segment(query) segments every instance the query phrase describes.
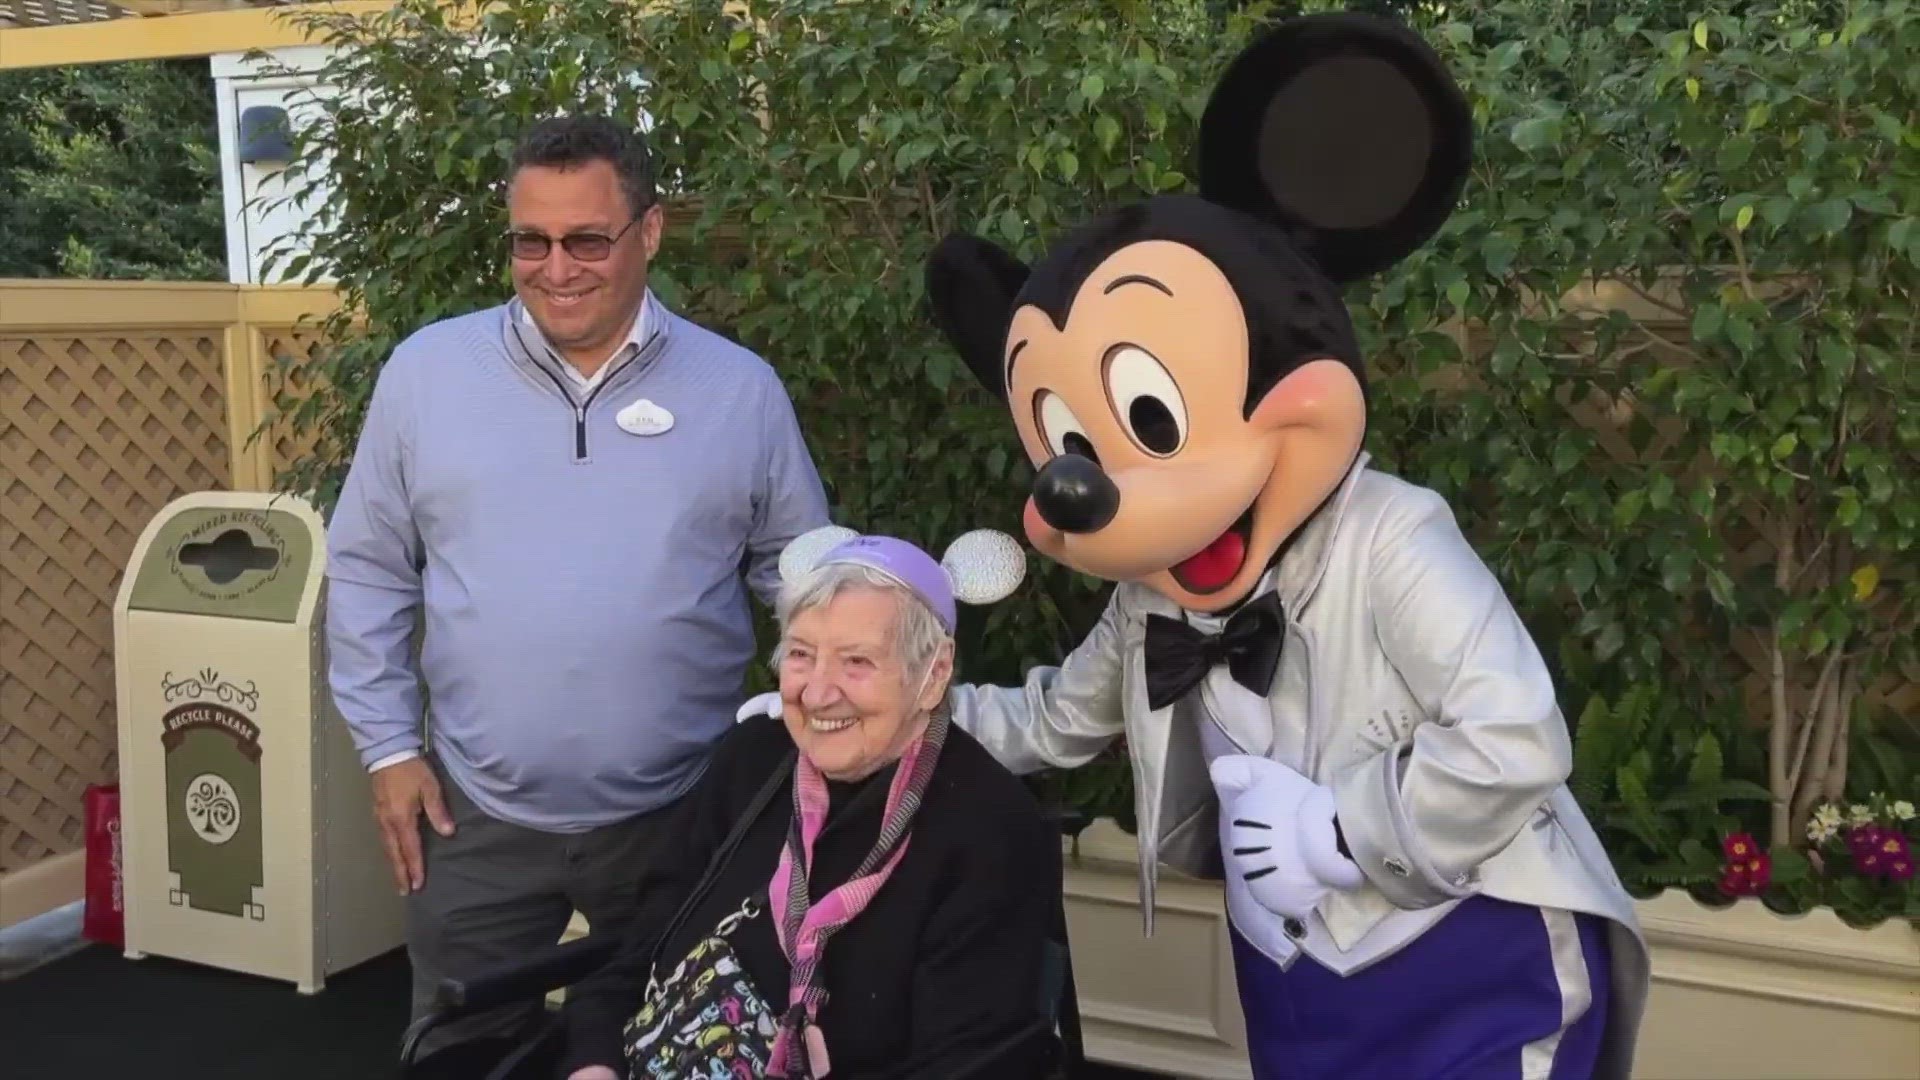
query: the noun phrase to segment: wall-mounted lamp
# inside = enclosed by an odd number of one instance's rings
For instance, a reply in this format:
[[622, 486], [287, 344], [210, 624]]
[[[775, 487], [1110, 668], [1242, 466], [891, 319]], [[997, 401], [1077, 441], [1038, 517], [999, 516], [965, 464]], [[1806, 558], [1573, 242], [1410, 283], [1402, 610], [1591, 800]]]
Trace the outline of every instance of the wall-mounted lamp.
[[293, 155], [290, 124], [286, 110], [278, 106], [259, 105], [246, 108], [240, 115], [238, 129], [238, 155], [240, 162], [248, 164], [284, 164], [290, 161]]

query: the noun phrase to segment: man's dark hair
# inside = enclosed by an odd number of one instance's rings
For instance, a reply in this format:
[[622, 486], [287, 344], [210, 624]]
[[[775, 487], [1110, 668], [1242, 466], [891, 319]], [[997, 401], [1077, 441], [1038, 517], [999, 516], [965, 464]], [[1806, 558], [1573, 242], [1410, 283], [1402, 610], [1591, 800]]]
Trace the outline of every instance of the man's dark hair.
[[574, 168], [599, 159], [609, 162], [615, 170], [632, 212], [636, 217], [652, 206], [656, 198], [654, 166], [645, 135], [602, 116], [568, 116], [544, 118], [533, 125], [521, 138], [511, 159], [510, 178], [526, 167]]

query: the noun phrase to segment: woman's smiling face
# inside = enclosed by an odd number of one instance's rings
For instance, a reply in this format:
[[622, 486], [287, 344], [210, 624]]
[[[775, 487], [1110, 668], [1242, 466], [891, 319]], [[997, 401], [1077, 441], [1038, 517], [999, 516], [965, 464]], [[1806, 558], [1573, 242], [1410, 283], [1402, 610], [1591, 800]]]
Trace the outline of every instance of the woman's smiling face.
[[901, 604], [912, 601], [898, 591], [872, 587], [847, 587], [822, 603], [796, 613], [787, 626], [778, 670], [783, 720], [798, 750], [829, 779], [856, 781], [899, 759], [908, 743], [924, 729], [926, 715], [944, 694], [951, 667], [950, 645], [942, 647], [928, 671], [910, 670], [898, 647]]

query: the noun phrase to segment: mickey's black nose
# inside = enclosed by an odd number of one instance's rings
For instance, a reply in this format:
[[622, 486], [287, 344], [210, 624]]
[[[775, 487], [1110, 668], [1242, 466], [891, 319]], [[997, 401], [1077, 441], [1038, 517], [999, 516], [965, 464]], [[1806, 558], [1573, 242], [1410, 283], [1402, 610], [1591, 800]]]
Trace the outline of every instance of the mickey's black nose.
[[1033, 491], [1035, 506], [1040, 516], [1048, 525], [1067, 533], [1092, 533], [1106, 526], [1118, 512], [1119, 490], [1097, 463], [1080, 454], [1068, 453], [1055, 457], [1042, 468], [1036, 478]]

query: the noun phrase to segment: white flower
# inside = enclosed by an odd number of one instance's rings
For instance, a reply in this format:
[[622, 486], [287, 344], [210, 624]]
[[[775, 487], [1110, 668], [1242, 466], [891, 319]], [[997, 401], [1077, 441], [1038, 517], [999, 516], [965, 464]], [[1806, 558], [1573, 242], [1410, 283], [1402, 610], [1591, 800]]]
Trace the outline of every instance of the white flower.
[[1856, 826], [1872, 824], [1874, 820], [1874, 814], [1869, 806], [1854, 803], [1849, 810], [1849, 823]]
[[1898, 821], [1909, 821], [1915, 817], [1915, 808], [1911, 802], [1904, 800], [1900, 800], [1892, 803], [1891, 814]]
[[1808, 822], [1808, 839], [1815, 844], [1824, 843], [1836, 835], [1842, 823], [1842, 816], [1838, 806], [1831, 804], [1823, 804], [1814, 813]]

